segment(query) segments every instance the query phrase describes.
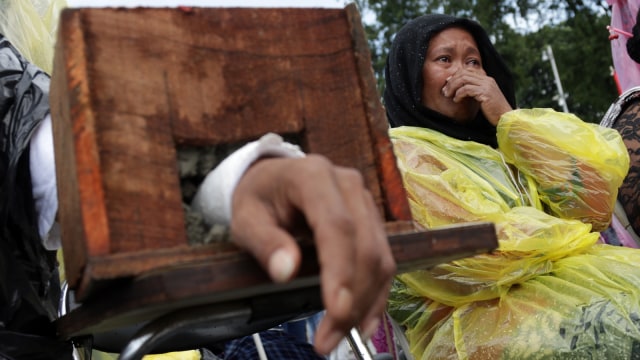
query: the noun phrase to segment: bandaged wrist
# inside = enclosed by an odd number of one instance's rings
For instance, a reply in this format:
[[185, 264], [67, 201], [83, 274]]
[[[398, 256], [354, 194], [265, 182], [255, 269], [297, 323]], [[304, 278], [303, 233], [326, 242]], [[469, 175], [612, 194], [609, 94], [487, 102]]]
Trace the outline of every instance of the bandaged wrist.
[[199, 188], [192, 202], [192, 208], [201, 213], [205, 222], [210, 225], [215, 224], [229, 224], [231, 219], [231, 205], [233, 194], [238, 183], [248, 168], [257, 160], [264, 157], [277, 157], [300, 158], [305, 156], [298, 146], [287, 143], [278, 135], [273, 133], [268, 133], [256, 141], [248, 143], [229, 156], [206, 176]]

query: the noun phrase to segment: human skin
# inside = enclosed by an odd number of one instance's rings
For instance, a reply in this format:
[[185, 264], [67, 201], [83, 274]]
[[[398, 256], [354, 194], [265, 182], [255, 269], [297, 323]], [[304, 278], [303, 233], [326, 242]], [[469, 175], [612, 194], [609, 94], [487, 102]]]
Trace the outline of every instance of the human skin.
[[319, 354], [329, 354], [353, 327], [359, 326], [365, 338], [370, 337], [377, 328], [384, 309], [396, 267], [387, 239], [382, 218], [378, 211], [372, 196], [365, 187], [361, 174], [353, 169], [335, 166], [324, 157], [317, 155], [309, 155], [304, 158], [265, 158], [251, 166], [241, 179], [233, 195], [232, 204], [231, 230], [234, 241], [253, 254], [275, 282], [285, 282], [294, 277], [300, 265], [301, 257], [299, 248], [293, 236], [299, 229], [299, 224], [306, 224], [313, 235], [318, 254], [322, 298], [326, 313], [317, 330], [314, 345]]
[[496, 126], [501, 115], [512, 109], [494, 79], [486, 75], [482, 67], [482, 59], [476, 43], [472, 35], [461, 27], [450, 27], [433, 36], [428, 47], [422, 71], [423, 82], [422, 99], [422, 104], [431, 109], [451, 118], [460, 123], [470, 123], [476, 116], [478, 111], [482, 111], [489, 122]]

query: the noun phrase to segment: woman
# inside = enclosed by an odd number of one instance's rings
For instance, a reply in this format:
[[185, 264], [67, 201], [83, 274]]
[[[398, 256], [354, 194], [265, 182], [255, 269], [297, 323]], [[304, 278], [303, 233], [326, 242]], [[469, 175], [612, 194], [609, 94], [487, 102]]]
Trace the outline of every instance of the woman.
[[[386, 85], [384, 100], [391, 127], [406, 125], [431, 128], [458, 139], [475, 141], [496, 146], [495, 127], [501, 115], [515, 107], [515, 92], [511, 73], [491, 43], [483, 28], [476, 23], [466, 19], [434, 14], [421, 17], [408, 23], [396, 36], [391, 49], [385, 70]], [[462, 36], [463, 42], [456, 43], [458, 35]], [[464, 111], [464, 115], [453, 112]]]
[[632, 353], [633, 344], [640, 340], [640, 328], [631, 320], [640, 309], [639, 296], [640, 274], [635, 265], [640, 259], [638, 250], [597, 245], [598, 231], [608, 226], [619, 186], [628, 169], [628, 158], [622, 141], [615, 131], [582, 122], [574, 116], [546, 109], [516, 110], [512, 79], [507, 68], [482, 28], [473, 21], [442, 15], [426, 15], [411, 21], [396, 36], [387, 62], [384, 100], [391, 127], [390, 132], [415, 219], [424, 226], [431, 227], [471, 221], [490, 221], [495, 223], [501, 248], [493, 254], [483, 255], [399, 276], [393, 290], [389, 306], [390, 314], [405, 327], [411, 350], [415, 358], [508, 358], [525, 359], [542, 355], [552, 358], [591, 356], [615, 359]]

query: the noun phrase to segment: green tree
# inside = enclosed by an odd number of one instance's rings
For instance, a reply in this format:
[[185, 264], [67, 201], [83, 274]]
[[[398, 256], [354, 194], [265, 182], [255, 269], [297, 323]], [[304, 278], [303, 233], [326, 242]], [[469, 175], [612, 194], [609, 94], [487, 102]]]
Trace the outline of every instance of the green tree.
[[365, 25], [370, 45], [373, 65], [381, 92], [384, 86], [384, 76], [383, 71], [387, 53], [394, 35], [402, 25], [413, 18], [426, 13], [444, 13], [472, 18], [483, 25], [514, 74], [516, 82], [518, 107], [551, 107], [561, 112], [562, 108], [556, 98], [557, 90], [550, 62], [542, 59], [543, 49], [548, 45], [552, 47], [564, 92], [569, 95], [566, 100], [569, 110], [586, 121], [598, 122], [617, 95], [615, 84], [611, 76], [610, 67], [612, 63], [610, 46], [605, 26], [610, 22], [610, 13], [606, 1], [593, 0], [589, 1], [575, 0], [558, 1], [508, 0], [495, 1], [483, 0], [408, 0], [404, 1], [384, 0], [355, 0], [365, 18], [376, 18]]

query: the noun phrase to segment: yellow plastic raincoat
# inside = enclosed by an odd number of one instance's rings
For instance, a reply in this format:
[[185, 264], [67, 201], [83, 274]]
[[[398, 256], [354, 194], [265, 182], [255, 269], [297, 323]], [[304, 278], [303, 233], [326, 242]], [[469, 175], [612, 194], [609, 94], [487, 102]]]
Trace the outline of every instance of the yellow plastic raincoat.
[[598, 244], [599, 233], [593, 231], [607, 228], [613, 210], [618, 188], [628, 169], [628, 155], [620, 136], [614, 131], [584, 122], [574, 116], [547, 109], [514, 110], [502, 116], [497, 130], [499, 149], [468, 141], [457, 140], [428, 129], [409, 127], [393, 128], [390, 132], [415, 220], [427, 228], [469, 221], [490, 221], [495, 222], [499, 240], [499, 249], [492, 254], [481, 255], [401, 275], [394, 284], [388, 307], [389, 313], [405, 327], [412, 354], [417, 359], [538, 359], [629, 358], [640, 355], [640, 268], [640, 250]]

